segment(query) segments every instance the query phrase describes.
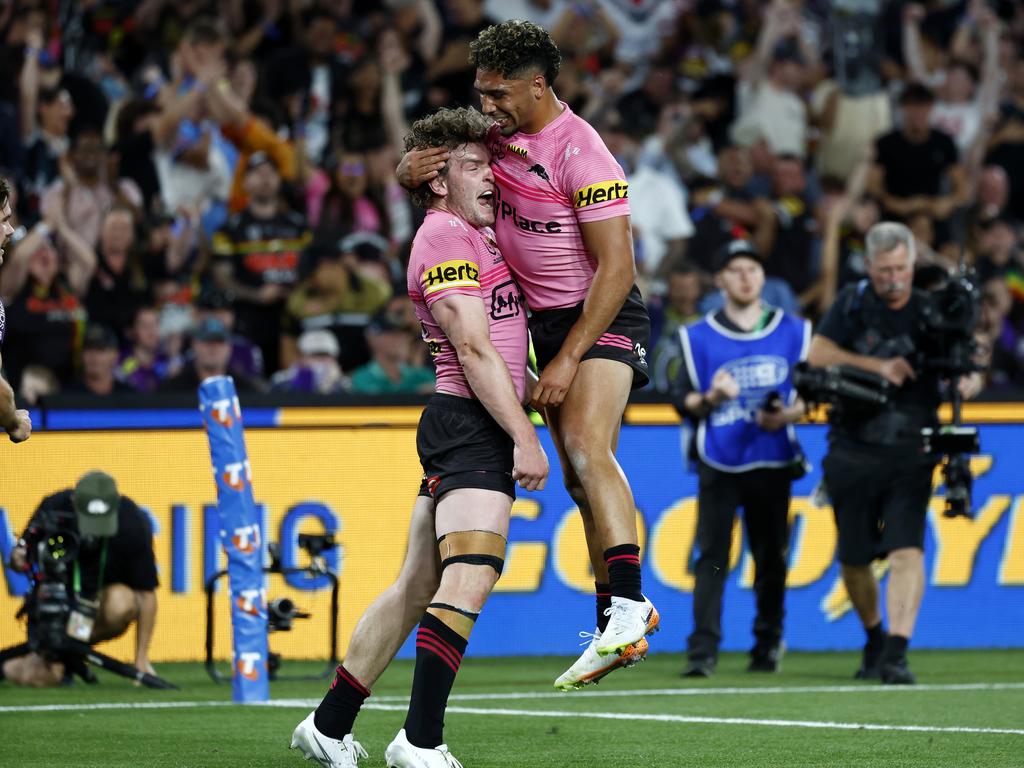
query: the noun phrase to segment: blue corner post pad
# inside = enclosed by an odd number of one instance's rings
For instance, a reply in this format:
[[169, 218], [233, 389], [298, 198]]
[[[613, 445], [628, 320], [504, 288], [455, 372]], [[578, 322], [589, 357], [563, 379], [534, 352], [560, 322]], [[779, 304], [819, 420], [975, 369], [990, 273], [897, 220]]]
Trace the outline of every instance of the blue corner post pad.
[[217, 492], [221, 542], [228, 559], [228, 576], [230, 588], [233, 645], [232, 678], [233, 701], [240, 703], [262, 702], [269, 700], [269, 685], [266, 594], [263, 570], [264, 552], [263, 537], [252, 488], [252, 475], [245, 444], [241, 410], [233, 379], [227, 375], [205, 379], [199, 387], [200, 410], [209, 441]]

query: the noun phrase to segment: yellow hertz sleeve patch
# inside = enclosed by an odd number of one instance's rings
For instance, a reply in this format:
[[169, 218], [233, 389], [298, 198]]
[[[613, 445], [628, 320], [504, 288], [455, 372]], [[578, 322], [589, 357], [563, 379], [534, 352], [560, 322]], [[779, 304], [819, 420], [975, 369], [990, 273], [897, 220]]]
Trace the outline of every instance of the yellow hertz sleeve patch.
[[460, 287], [480, 288], [479, 269], [475, 263], [467, 260], [449, 260], [436, 265], [423, 273], [420, 280], [425, 295], [429, 295], [445, 289]]
[[582, 188], [575, 193], [574, 208], [582, 208], [592, 205], [620, 199], [628, 199], [628, 182], [620, 180], [607, 181], [595, 183]]

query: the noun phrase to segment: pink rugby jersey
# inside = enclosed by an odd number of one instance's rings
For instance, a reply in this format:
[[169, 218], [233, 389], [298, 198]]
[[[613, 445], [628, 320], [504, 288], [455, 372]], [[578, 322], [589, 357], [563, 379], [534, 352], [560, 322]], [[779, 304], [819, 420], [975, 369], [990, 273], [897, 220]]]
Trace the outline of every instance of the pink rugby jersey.
[[545, 310], [573, 306], [583, 301], [593, 280], [596, 264], [584, 247], [580, 223], [629, 215], [628, 188], [624, 173], [594, 129], [562, 102], [564, 112], [536, 134], [517, 133], [501, 140], [501, 150], [491, 159], [498, 190], [496, 233], [502, 250], [525, 295], [531, 310]]
[[454, 349], [429, 310], [438, 299], [457, 294], [480, 297], [487, 313], [491, 341], [506, 363], [520, 400], [524, 398], [527, 355], [527, 320], [519, 289], [496, 245], [493, 231], [489, 228], [476, 229], [451, 213], [435, 210], [429, 210], [413, 241], [407, 277], [408, 292], [420, 321], [424, 339], [433, 357], [437, 373], [436, 391], [471, 398], [475, 398]]

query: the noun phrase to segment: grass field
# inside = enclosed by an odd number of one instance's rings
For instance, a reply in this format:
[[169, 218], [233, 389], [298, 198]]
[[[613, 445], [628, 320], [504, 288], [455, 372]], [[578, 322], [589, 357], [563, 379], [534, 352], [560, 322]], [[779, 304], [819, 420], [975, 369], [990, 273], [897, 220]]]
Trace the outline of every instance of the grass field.
[[[556, 694], [550, 684], [569, 662], [561, 658], [465, 659], [447, 716], [446, 740], [467, 768], [650, 766], [751, 767], [854, 766], [1024, 766], [1024, 650], [912, 652], [912, 665], [922, 684], [910, 689], [860, 684], [850, 679], [857, 662], [855, 654], [790, 654], [778, 675], [746, 674], [744, 656], [726, 655], [714, 679], [695, 682], [677, 677], [682, 661], [678, 655], [656, 655], [632, 670], [620, 671], [582, 692]], [[36, 691], [0, 683], [0, 766], [102, 768], [115, 766], [184, 768], [309, 766], [287, 748], [291, 729], [319, 699], [326, 683], [283, 681], [272, 683], [273, 706], [232, 706], [229, 686], [213, 684], [198, 664], [163, 665], [158, 671], [183, 689], [176, 692], [149, 691], [102, 672], [100, 685]], [[384, 767], [383, 750], [403, 722], [412, 668], [411, 662], [396, 662], [377, 685], [357, 724], [356, 735], [370, 753], [367, 767]], [[286, 662], [284, 673], [296, 673], [310, 668]]]

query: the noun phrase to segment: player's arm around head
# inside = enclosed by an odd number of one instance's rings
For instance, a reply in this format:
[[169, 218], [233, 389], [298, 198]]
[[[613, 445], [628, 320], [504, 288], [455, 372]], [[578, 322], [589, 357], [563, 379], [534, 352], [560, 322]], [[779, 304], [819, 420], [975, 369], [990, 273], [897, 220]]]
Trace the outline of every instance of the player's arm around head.
[[455, 349], [468, 381], [474, 393], [491, 415], [513, 440], [515, 445], [513, 478], [526, 490], [542, 490], [548, 473], [548, 462], [535, 430], [520, 402], [510, 375], [503, 359], [490, 340], [488, 323], [483, 303], [479, 298], [465, 295], [452, 295], [437, 301], [431, 308], [433, 315]]

